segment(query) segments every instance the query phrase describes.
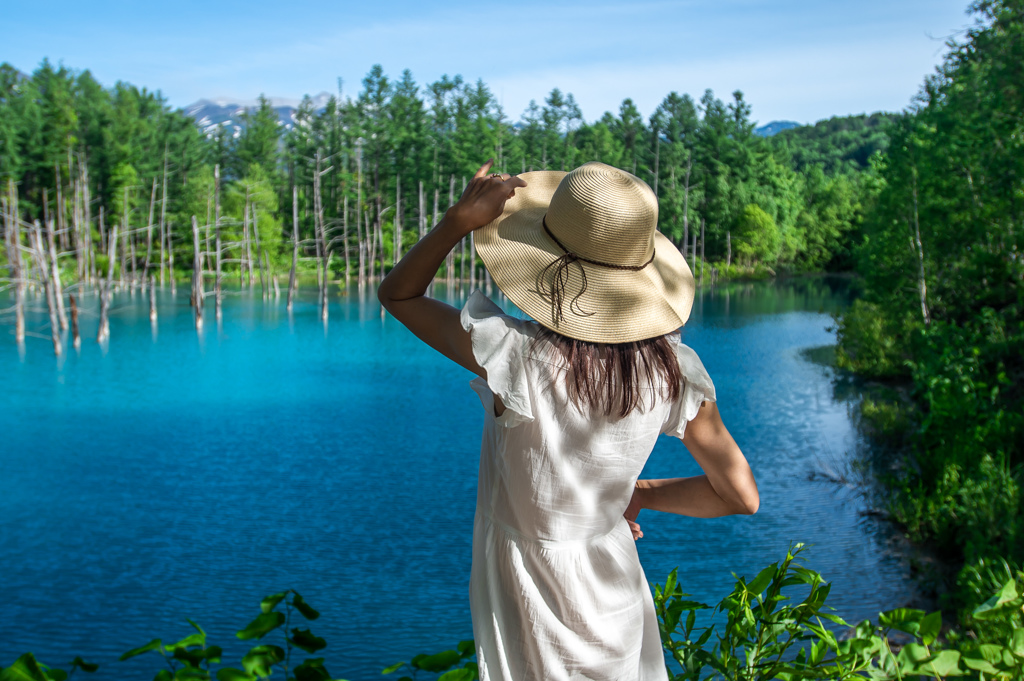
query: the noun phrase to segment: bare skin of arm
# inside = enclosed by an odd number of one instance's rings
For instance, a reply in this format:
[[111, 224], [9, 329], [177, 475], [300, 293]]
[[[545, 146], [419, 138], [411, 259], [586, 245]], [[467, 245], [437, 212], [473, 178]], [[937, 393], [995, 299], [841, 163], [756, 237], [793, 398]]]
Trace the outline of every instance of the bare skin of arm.
[[708, 518], [737, 514], [754, 514], [759, 508], [759, 492], [748, 462], [723, 423], [715, 403], [704, 402], [694, 419], [687, 424], [682, 441], [705, 473], [703, 475], [684, 478], [638, 480], [632, 499], [624, 515], [629, 522], [634, 538], [638, 539], [644, 535], [635, 519], [643, 508], [693, 517]]
[[[378, 298], [387, 311], [425, 343], [468, 370], [486, 379], [486, 372], [474, 359], [469, 333], [461, 326], [459, 310], [443, 302], [424, 296], [446, 255], [469, 233], [491, 222], [501, 215], [506, 201], [513, 196], [516, 188], [527, 185], [521, 178], [505, 175], [495, 177], [487, 175], [493, 164], [490, 160], [477, 171], [458, 202], [448, 210], [436, 227], [415, 245], [384, 279], [378, 289]], [[496, 411], [504, 410], [496, 397]]]

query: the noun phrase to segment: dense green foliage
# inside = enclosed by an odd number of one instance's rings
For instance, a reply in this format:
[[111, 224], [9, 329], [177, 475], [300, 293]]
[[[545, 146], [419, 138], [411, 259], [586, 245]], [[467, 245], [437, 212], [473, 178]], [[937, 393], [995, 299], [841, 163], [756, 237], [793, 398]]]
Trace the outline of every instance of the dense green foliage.
[[[744, 274], [768, 268], [804, 271], [849, 266], [848, 250], [861, 218], [862, 165], [846, 163], [847, 157], [859, 159], [875, 140], [849, 143], [858, 148], [832, 153], [825, 148], [841, 133], [879, 128], [877, 116], [863, 126], [859, 118], [835, 119], [832, 127], [805, 140], [797, 129], [782, 144], [755, 135], [749, 107], [739, 91], [726, 103], [708, 91], [698, 100], [671, 92], [647, 121], [630, 99], [595, 122], [585, 122], [573, 97], [555, 89], [539, 104], [532, 102], [518, 122], [509, 120], [486, 85], [447, 77], [421, 88], [407, 70], [395, 81], [375, 65], [355, 99], [332, 99], [318, 111], [307, 96], [299, 106], [291, 130], [284, 129], [267, 99], [242, 115], [237, 138], [224, 126], [205, 136], [182, 111], [172, 111], [158, 94], [120, 82], [110, 90], [100, 87], [88, 71], [77, 72], [45, 62], [28, 78], [6, 64], [0, 65], [0, 181], [11, 205], [16, 200], [6, 180], [14, 180], [21, 220], [55, 219], [62, 249], [73, 250], [90, 228], [99, 259], [106, 253], [100, 213], [130, 236], [121, 248], [136, 250], [120, 263], [173, 257], [179, 270], [193, 265], [192, 215], [205, 233], [216, 207], [215, 167], [219, 168], [222, 194], [221, 221], [229, 270], [244, 260], [247, 193], [256, 204], [261, 238], [274, 263], [286, 262], [291, 256], [293, 185], [298, 189], [299, 238], [304, 255], [314, 254], [316, 155], [322, 156], [322, 213], [335, 276], [352, 271], [363, 253], [371, 277], [390, 265], [457, 198], [467, 178], [490, 156], [506, 172], [569, 168], [594, 159], [629, 170], [648, 182], [660, 197], [661, 228], [693, 261], [694, 253], [725, 273]], [[169, 248], [145, 255], [156, 222], [167, 220]], [[732, 253], [740, 255], [741, 266], [732, 268]]]
[[[1010, 576], [997, 592], [975, 610], [974, 617], [990, 628], [989, 644], [971, 640], [940, 640], [941, 614], [901, 608], [880, 613], [877, 624], [865, 620], [852, 628], [826, 604], [831, 587], [820, 574], [796, 562], [805, 547], [797, 544], [782, 560], [762, 569], [752, 580], [738, 577], [733, 590], [714, 607], [689, 599], [673, 570], [663, 586], [654, 584], [654, 597], [662, 642], [669, 659], [679, 665], [673, 681], [725, 680], [754, 681], [811, 679], [896, 681], [955, 677], [996, 681], [1012, 681], [1024, 675], [1024, 573]], [[202, 627], [188, 619], [194, 632], [170, 645], [157, 638], [120, 656], [121, 661], [151, 652], [162, 657], [164, 667], [157, 671], [155, 681], [203, 680], [256, 681], [282, 671], [286, 681], [330, 681], [323, 657], [307, 657], [299, 664], [292, 663], [292, 653], [317, 654], [328, 643], [308, 630], [290, 626], [293, 611], [312, 621], [321, 616], [298, 594], [290, 590], [263, 598], [258, 616], [235, 635], [240, 639], [260, 642], [241, 658], [241, 668], [222, 666], [223, 648], [210, 644]], [[416, 656], [383, 669], [383, 674], [403, 673], [396, 681], [436, 678], [440, 681], [474, 681], [479, 678], [473, 641], [461, 641], [456, 648]], [[28, 652], [5, 669], [0, 668], [0, 681], [66, 681], [69, 672], [42, 665]], [[68, 666], [74, 671], [94, 672], [98, 667], [77, 657]], [[283, 647], [262, 641], [270, 635], [281, 635]], [[892, 643], [897, 631], [902, 640], [899, 645]]]
[[840, 363], [862, 374], [911, 382], [909, 400], [866, 404], [866, 415], [885, 432], [910, 427], [910, 457], [882, 471], [891, 492], [887, 506], [913, 539], [929, 544], [951, 560], [962, 563], [953, 604], [965, 609], [977, 603], [980, 594], [1005, 574], [999, 559], [1024, 562], [1024, 510], [1020, 484], [1024, 459], [1024, 276], [1021, 235], [1024, 230], [1024, 3], [1019, 0], [984, 0], [973, 7], [979, 22], [951, 47], [939, 72], [927, 80], [913, 109], [892, 124], [888, 150], [878, 163], [879, 192], [864, 222], [865, 236], [855, 256], [864, 279], [864, 297], [839, 319]]

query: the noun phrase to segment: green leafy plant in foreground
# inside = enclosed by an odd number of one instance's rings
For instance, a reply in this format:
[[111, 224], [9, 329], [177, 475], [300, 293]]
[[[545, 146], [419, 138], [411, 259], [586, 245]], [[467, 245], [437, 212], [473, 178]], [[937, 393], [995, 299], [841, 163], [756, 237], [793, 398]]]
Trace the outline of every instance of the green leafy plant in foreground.
[[[957, 649], [940, 644], [941, 614], [903, 608], [880, 612], [877, 625], [865, 620], [853, 628], [824, 605], [831, 587], [818, 573], [794, 562], [805, 546], [797, 544], [782, 561], [762, 569], [750, 582], [739, 576], [732, 592], [714, 607], [689, 599], [678, 582], [674, 569], [663, 587], [655, 584], [655, 602], [664, 646], [680, 669], [673, 680], [725, 679], [737, 681], [816, 679], [856, 679], [893, 680], [960, 677], [1009, 681], [1024, 678], [1024, 628], [1020, 627], [1024, 599], [1018, 582], [1024, 575], [1006, 582], [1001, 591], [973, 612], [974, 619], [1004, 623], [1002, 641], [982, 643], [965, 639]], [[902, 632], [909, 640], [897, 649], [890, 641], [893, 632]], [[725, 621], [697, 623], [699, 611]], [[827, 624], [848, 628], [841, 640]], [[804, 595], [797, 599], [794, 589]]]
[[[297, 612], [307, 621], [317, 620], [321, 614], [309, 605], [297, 591], [291, 590], [264, 597], [260, 604], [261, 613], [244, 628], [236, 633], [238, 640], [259, 640], [278, 629], [284, 638], [284, 647], [264, 642], [251, 648], [241, 659], [241, 668], [223, 667], [216, 671], [216, 681], [253, 681], [271, 676], [275, 668], [282, 670], [286, 680], [305, 681], [329, 681], [333, 678], [324, 666], [324, 658], [308, 657], [296, 666], [292, 666], [292, 653], [296, 649], [312, 654], [326, 647], [327, 642], [307, 629], [291, 628], [292, 612]], [[121, 661], [150, 652], [163, 656], [168, 668], [160, 670], [153, 681], [209, 680], [213, 677], [212, 666], [221, 662], [222, 650], [219, 646], [208, 645], [205, 631], [192, 620], [187, 620], [196, 632], [173, 644], [164, 645], [160, 639], [153, 639], [148, 643], [125, 653], [120, 657]], [[277, 607], [284, 602], [285, 613]]]
[[[983, 681], [1015, 681], [1024, 678], [1024, 572], [1000, 573], [1005, 580], [994, 595], [971, 612], [972, 629], [965, 633], [949, 632], [941, 639], [941, 614], [903, 608], [880, 612], [877, 624], [867, 620], [852, 627], [825, 605], [831, 587], [820, 574], [797, 562], [805, 546], [797, 544], [781, 560], [766, 567], [750, 580], [738, 576], [732, 591], [714, 607], [688, 598], [673, 569], [664, 585], [653, 585], [663, 647], [678, 667], [672, 677], [674, 681], [726, 680], [731, 681], [791, 681], [808, 679], [896, 681], [961, 678]], [[223, 650], [209, 643], [201, 626], [189, 620], [195, 632], [168, 646], [157, 638], [120, 656], [122, 661], [150, 652], [160, 655], [168, 667], [157, 672], [154, 681], [257, 681], [282, 670], [286, 681], [331, 681], [323, 658], [307, 657], [293, 667], [292, 653], [298, 650], [311, 655], [326, 647], [326, 641], [306, 629], [290, 626], [295, 611], [309, 622], [320, 616], [296, 591], [285, 591], [262, 599], [259, 613], [236, 637], [259, 642], [241, 658], [241, 668], [220, 666]], [[419, 655], [384, 669], [383, 674], [404, 673], [396, 681], [414, 681], [424, 676], [442, 681], [475, 681], [479, 676], [473, 641], [466, 640], [452, 650]], [[78, 670], [91, 673], [98, 667], [75, 657], [68, 670], [46, 667], [27, 652], [0, 673], [0, 681], [65, 681]], [[283, 646], [263, 642], [274, 631], [283, 637]], [[900, 631], [901, 645], [891, 642]]]
[[459, 643], [456, 650], [447, 650], [432, 654], [419, 654], [415, 656], [408, 662], [399, 662], [384, 669], [382, 673], [386, 675], [401, 671], [406, 671], [410, 673], [399, 678], [395, 681], [414, 681], [420, 671], [431, 673], [441, 673], [437, 681], [476, 681], [479, 677], [477, 662], [471, 659], [475, 656], [475, 644], [473, 640], [464, 640]]

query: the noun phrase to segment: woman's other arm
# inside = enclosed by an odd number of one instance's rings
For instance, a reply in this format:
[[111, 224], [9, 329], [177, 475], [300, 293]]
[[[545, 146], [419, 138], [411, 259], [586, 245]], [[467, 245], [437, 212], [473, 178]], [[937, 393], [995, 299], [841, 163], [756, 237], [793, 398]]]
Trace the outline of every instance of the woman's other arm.
[[643, 536], [635, 522], [638, 511], [644, 508], [694, 517], [707, 518], [736, 514], [754, 514], [759, 508], [759, 493], [751, 470], [742, 452], [723, 423], [715, 403], [704, 402], [694, 419], [688, 423], [684, 432], [683, 442], [703, 470], [703, 475], [685, 478], [637, 480], [634, 494], [625, 515], [633, 530], [634, 538]]
[[385, 309], [423, 341], [457, 363], [481, 377], [487, 377], [474, 358], [469, 334], [463, 328], [456, 308], [424, 295], [445, 257], [468, 233], [489, 223], [501, 215], [506, 200], [513, 195], [515, 188], [527, 185], [521, 178], [504, 176], [500, 178], [487, 176], [493, 161], [488, 161], [478, 170], [458, 202], [448, 210], [437, 226], [415, 245], [384, 279], [378, 289], [378, 298]]

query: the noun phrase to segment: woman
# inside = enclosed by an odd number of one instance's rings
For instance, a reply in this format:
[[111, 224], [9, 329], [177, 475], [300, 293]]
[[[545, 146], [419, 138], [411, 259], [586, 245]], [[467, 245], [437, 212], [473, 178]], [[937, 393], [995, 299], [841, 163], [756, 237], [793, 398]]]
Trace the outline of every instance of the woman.
[[[642, 508], [699, 517], [754, 513], [759, 505], [758, 491], [748, 464], [718, 415], [713, 384], [695, 353], [679, 341], [678, 330], [688, 318], [694, 295], [694, 279], [680, 252], [657, 231], [657, 199], [646, 184], [628, 173], [593, 162], [569, 172], [531, 172], [518, 177], [492, 173], [490, 160], [479, 169], [461, 198], [380, 284], [378, 298], [390, 313], [426, 343], [478, 376], [472, 383], [486, 409], [474, 532], [470, 598], [481, 680], [605, 679], [609, 681], [667, 679], [653, 602], [633, 541], [643, 536], [635, 519]], [[423, 295], [448, 252], [474, 229], [478, 251], [498, 287], [535, 322], [509, 317], [477, 291], [461, 311]], [[679, 437], [703, 469], [705, 475], [665, 480], [637, 480], [660, 432]]]

